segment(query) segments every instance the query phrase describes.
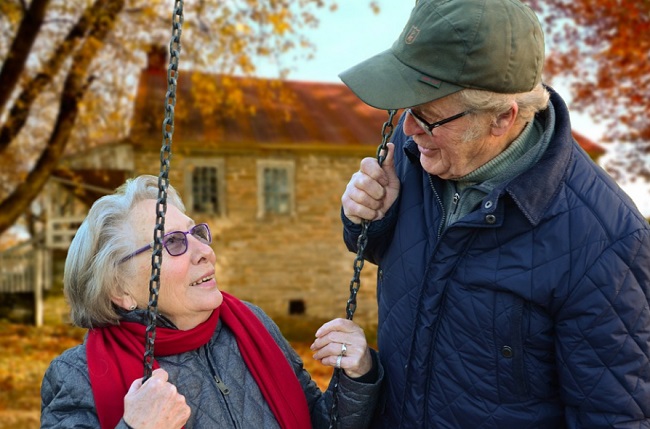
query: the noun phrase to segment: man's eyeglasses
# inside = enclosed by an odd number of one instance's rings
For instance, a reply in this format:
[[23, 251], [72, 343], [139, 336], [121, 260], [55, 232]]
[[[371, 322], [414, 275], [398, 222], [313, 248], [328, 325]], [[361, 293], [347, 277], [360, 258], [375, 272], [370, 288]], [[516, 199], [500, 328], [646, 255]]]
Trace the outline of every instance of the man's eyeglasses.
[[472, 111], [470, 110], [465, 111], [450, 117], [433, 123], [428, 123], [426, 120], [409, 108], [410, 109], [406, 109], [406, 112], [411, 115], [419, 127], [423, 129], [429, 136], [432, 136], [432, 130], [443, 125], [469, 114]]
[[[204, 244], [211, 244], [212, 240], [211, 234], [208, 225], [204, 223], [194, 226], [186, 232], [178, 231], [169, 232], [163, 236], [163, 245], [171, 257], [172, 256], [179, 256], [187, 252], [188, 246], [188, 242], [187, 235], [190, 234], [200, 242]], [[152, 248], [154, 243], [152, 242], [134, 252], [122, 259], [119, 263], [122, 263]]]

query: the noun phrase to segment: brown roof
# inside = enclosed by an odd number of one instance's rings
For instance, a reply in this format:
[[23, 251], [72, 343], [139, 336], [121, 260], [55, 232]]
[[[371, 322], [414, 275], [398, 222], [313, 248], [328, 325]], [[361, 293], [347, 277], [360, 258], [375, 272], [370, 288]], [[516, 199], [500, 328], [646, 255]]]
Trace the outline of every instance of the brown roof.
[[[176, 99], [173, 141], [176, 150], [216, 147], [244, 148], [254, 146], [258, 148], [285, 148], [304, 149], [316, 146], [340, 149], [368, 146], [376, 147], [381, 141], [382, 126], [388, 117], [387, 112], [373, 108], [365, 104], [342, 83], [333, 83], [294, 81], [277, 81], [180, 71]], [[141, 75], [136, 101], [134, 125], [131, 140], [137, 145], [145, 145], [150, 148], [160, 148], [162, 137], [161, 128], [164, 116], [164, 104], [167, 87], [167, 73], [163, 55], [149, 54], [150, 65]], [[604, 149], [574, 130], [573, 135], [580, 145], [594, 158], [604, 153]], [[210, 97], [211, 91], [217, 93], [222, 92], [238, 91], [239, 96], [236, 108], [218, 106], [221, 96]], [[246, 109], [254, 110], [254, 113], [242, 111]], [[233, 87], [226, 87], [228, 81]], [[397, 124], [398, 115], [393, 122]]]
[[573, 137], [584, 150], [593, 158], [597, 158], [605, 153], [605, 149], [591, 140], [585, 136], [579, 133], [574, 130], [572, 130]]
[[[381, 141], [381, 129], [388, 116], [387, 112], [373, 108], [360, 101], [345, 85], [336, 83], [289, 81], [280, 82], [261, 79], [234, 79], [235, 89], [241, 92], [241, 104], [237, 110], [217, 106], [214, 112], [202, 112], [200, 102], [192, 101], [203, 96], [200, 89], [192, 88], [195, 82], [220, 86], [223, 76], [185, 72], [180, 75], [176, 98], [173, 141], [191, 147], [211, 145], [287, 145], [294, 147], [305, 145], [323, 145], [340, 147], [377, 146]], [[162, 140], [161, 126], [164, 116], [164, 95], [166, 91], [166, 76], [146, 71], [141, 77], [136, 101], [135, 116], [132, 138], [136, 143], [151, 140], [159, 147]], [[242, 106], [254, 106], [255, 113], [243, 112]], [[393, 120], [396, 126], [398, 117]]]

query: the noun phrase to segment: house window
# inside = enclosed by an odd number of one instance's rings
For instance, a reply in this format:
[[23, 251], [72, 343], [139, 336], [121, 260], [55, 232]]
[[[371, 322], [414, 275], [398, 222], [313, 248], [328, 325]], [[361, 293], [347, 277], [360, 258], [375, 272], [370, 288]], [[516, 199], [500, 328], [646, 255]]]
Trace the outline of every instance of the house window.
[[258, 160], [258, 217], [262, 217], [269, 214], [280, 215], [292, 215], [294, 211], [294, 165], [293, 161]]
[[225, 215], [225, 169], [223, 159], [209, 160], [203, 160], [191, 159], [186, 161], [185, 174], [185, 195], [187, 195], [187, 210], [194, 214], [208, 214]]
[[290, 300], [289, 303], [289, 315], [304, 315], [306, 309], [304, 300], [300, 299], [296, 299], [298, 300]]

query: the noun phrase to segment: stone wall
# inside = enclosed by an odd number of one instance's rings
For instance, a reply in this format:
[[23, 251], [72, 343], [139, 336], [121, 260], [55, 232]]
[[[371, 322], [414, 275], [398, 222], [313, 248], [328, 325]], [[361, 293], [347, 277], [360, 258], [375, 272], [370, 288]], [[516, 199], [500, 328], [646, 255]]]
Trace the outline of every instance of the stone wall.
[[[273, 318], [283, 318], [289, 315], [291, 305], [294, 311], [304, 305], [302, 314], [289, 316], [299, 318], [328, 319], [345, 316], [346, 303], [350, 295], [349, 287], [352, 276], [355, 254], [349, 252], [343, 244], [340, 216], [340, 198], [351, 175], [357, 170], [362, 156], [372, 156], [374, 149], [369, 147], [366, 153], [323, 153], [304, 151], [240, 151], [236, 153], [214, 152], [200, 155], [207, 157], [213, 156], [224, 159], [226, 174], [226, 212], [224, 216], [207, 218], [188, 213], [197, 222], [208, 222], [214, 233], [213, 247], [216, 253], [218, 283], [222, 289], [260, 306]], [[293, 160], [295, 167], [295, 211], [293, 216], [269, 216], [258, 219], [256, 163], [258, 159], [281, 160]], [[376, 266], [366, 262], [362, 272], [361, 285], [354, 319], [365, 328], [375, 328], [377, 319], [376, 290]], [[135, 169], [137, 173], [158, 174], [158, 166], [150, 160], [158, 160], [158, 153], [137, 153]], [[183, 153], [174, 155], [170, 172], [170, 182], [183, 194]]]

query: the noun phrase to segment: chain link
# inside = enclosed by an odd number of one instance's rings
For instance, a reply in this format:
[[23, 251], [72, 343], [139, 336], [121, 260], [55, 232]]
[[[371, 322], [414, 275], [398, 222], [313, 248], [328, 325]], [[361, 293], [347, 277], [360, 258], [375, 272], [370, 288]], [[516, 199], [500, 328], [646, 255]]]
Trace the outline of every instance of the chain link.
[[[160, 170], [158, 184], [159, 189], [156, 209], [157, 217], [154, 232], [154, 242], [152, 256], [152, 272], [149, 285], [148, 324], [146, 331], [144, 361], [144, 381], [148, 380], [152, 374], [156, 328], [158, 299], [163, 250], [164, 223], [167, 206], [167, 191], [169, 183], [169, 171], [170, 167], [172, 138], [174, 127], [174, 109], [176, 102], [176, 96], [179, 56], [181, 48], [180, 41], [182, 31], [183, 15], [183, 0], [177, 0], [174, 7], [172, 37], [170, 43], [170, 59], [168, 69], [168, 88], [165, 98], [165, 118], [162, 125], [163, 140], [160, 155]], [[360, 276], [364, 263], [363, 256], [368, 239], [367, 234], [370, 221], [364, 220], [357, 242], [358, 251], [354, 261], [354, 273], [350, 283], [350, 296], [346, 305], [346, 318], [352, 321], [357, 305], [356, 300], [360, 284]], [[377, 157], [380, 167], [385, 159], [387, 151], [386, 145], [393, 131], [393, 119], [397, 110], [388, 110], [389, 118], [382, 126], [382, 141], [377, 150]], [[338, 422], [338, 387], [340, 379], [340, 368], [334, 369], [333, 401], [330, 416], [330, 429], [335, 429]]]
[[149, 301], [147, 310], [148, 324], [145, 334], [144, 373], [144, 382], [151, 378], [154, 358], [154, 347], [156, 332], [156, 324], [158, 312], [158, 295], [160, 287], [160, 276], [163, 252], [163, 243], [165, 216], [167, 208], [167, 191], [169, 183], [169, 172], [171, 157], [172, 136], [174, 129], [174, 109], [176, 102], [176, 95], [178, 72], [179, 56], [181, 48], [180, 42], [183, 19], [183, 0], [176, 0], [172, 20], [172, 35], [169, 47], [170, 55], [167, 77], [167, 92], [165, 96], [165, 117], [162, 124], [163, 139], [160, 154], [160, 171], [158, 181], [158, 195], [156, 209], [157, 218], [154, 233], [154, 241], [152, 257], [152, 271], [149, 284]]
[[[360, 276], [364, 263], [364, 254], [368, 241], [368, 230], [370, 222], [364, 219], [361, 224], [361, 231], [357, 240], [357, 253], [353, 265], [354, 273], [349, 285], [350, 295], [346, 305], [346, 316], [348, 320], [352, 320], [357, 307], [357, 296], [360, 286]], [[388, 110], [389, 119], [383, 125], [381, 133], [382, 135], [382, 141], [377, 150], [377, 159], [380, 166], [382, 166], [387, 154], [387, 144], [394, 130], [393, 120], [397, 110]], [[338, 390], [341, 368], [335, 368], [333, 375], [333, 390], [332, 388], [333, 400], [330, 415], [330, 422], [329, 429], [336, 429], [338, 424]]]

